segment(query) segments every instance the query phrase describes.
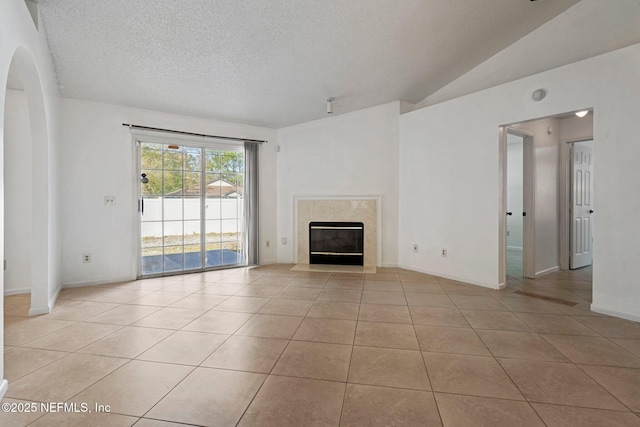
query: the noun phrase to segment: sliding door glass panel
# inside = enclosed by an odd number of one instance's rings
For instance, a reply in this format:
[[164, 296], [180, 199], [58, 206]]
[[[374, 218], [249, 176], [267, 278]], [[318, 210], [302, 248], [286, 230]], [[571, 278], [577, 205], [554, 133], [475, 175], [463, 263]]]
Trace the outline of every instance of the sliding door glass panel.
[[164, 249], [164, 267], [163, 265], [164, 272], [171, 272], [182, 271], [184, 270], [183, 255], [183, 245], [175, 245], [173, 246], [165, 246]]
[[163, 273], [163, 217], [162, 213], [163, 175], [163, 147], [159, 144], [141, 144], [141, 173], [147, 176], [148, 183], [141, 185], [141, 201], [144, 214], [141, 218], [141, 241], [142, 271], [144, 275]]
[[206, 267], [237, 265], [245, 262], [243, 245], [238, 245], [238, 239], [241, 239], [243, 232], [242, 228], [238, 227], [238, 203], [242, 203], [242, 196], [244, 189], [242, 184], [243, 180], [237, 176], [242, 175], [244, 159], [242, 151], [225, 151], [205, 149], [206, 181], [205, 201], [206, 209], [206, 218], [205, 225], [207, 253], [206, 262]]
[[202, 175], [202, 148], [194, 147], [185, 147], [184, 166], [184, 196], [183, 201], [184, 223], [184, 251], [185, 269], [202, 269], [203, 265], [202, 257], [203, 253], [201, 236], [202, 230], [202, 206], [203, 202]]
[[162, 221], [150, 221], [141, 223], [141, 233], [142, 237], [141, 244], [143, 267], [145, 274], [157, 274], [163, 272], [162, 263], [163, 246], [162, 235]]
[[201, 220], [190, 220], [188, 221], [184, 221], [184, 237], [185, 269], [198, 269], [202, 268], [202, 252], [201, 229]]

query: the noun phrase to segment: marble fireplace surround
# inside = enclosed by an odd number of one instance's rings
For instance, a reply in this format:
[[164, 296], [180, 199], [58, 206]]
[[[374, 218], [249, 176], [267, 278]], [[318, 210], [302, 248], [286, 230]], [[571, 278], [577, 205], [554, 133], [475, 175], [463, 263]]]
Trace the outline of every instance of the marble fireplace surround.
[[294, 196], [294, 203], [294, 254], [296, 254], [296, 264], [309, 264], [309, 223], [314, 221], [335, 222], [364, 222], [364, 266], [374, 266], [381, 265], [382, 256], [381, 251], [381, 231], [382, 227], [381, 208], [381, 196]]

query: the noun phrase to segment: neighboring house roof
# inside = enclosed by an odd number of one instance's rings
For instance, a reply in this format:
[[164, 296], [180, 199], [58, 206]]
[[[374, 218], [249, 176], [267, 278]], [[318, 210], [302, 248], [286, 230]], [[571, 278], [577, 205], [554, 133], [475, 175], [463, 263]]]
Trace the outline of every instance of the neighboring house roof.
[[[243, 193], [243, 187], [234, 185], [224, 180], [217, 180], [207, 184], [206, 185], [205, 191], [206, 197], [233, 198], [242, 197]], [[189, 195], [195, 195], [200, 194], [200, 190], [199, 186], [192, 186], [184, 189], [184, 194]], [[172, 196], [183, 195], [182, 190], [177, 190], [164, 195], [167, 196]]]
[[206, 192], [205, 190], [207, 196], [232, 197], [241, 197], [243, 189], [242, 187], [235, 186], [223, 180], [216, 180], [216, 181], [206, 184]]

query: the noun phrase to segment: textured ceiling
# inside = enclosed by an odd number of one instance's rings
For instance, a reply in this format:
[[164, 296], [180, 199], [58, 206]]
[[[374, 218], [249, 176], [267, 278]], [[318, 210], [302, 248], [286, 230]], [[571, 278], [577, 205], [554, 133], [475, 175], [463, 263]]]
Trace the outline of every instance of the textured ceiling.
[[578, 0], [382, 0], [189, 0], [40, 0], [41, 20], [46, 30], [63, 96], [113, 103], [149, 109], [277, 127], [292, 125], [326, 116], [325, 99], [334, 96], [334, 113], [338, 114], [396, 100], [418, 102], [576, 3]]

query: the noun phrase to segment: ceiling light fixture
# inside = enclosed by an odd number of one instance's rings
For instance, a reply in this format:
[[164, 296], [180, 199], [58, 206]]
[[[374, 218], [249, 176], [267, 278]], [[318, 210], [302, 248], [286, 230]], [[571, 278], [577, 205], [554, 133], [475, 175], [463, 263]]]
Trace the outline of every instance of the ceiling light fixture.
[[589, 110], [585, 110], [576, 112], [575, 113], [576, 116], [581, 118], [586, 116], [589, 112]]
[[326, 108], [327, 114], [332, 114], [333, 112], [333, 107], [332, 102], [333, 102], [335, 98], [333, 97], [329, 97], [326, 101]]

